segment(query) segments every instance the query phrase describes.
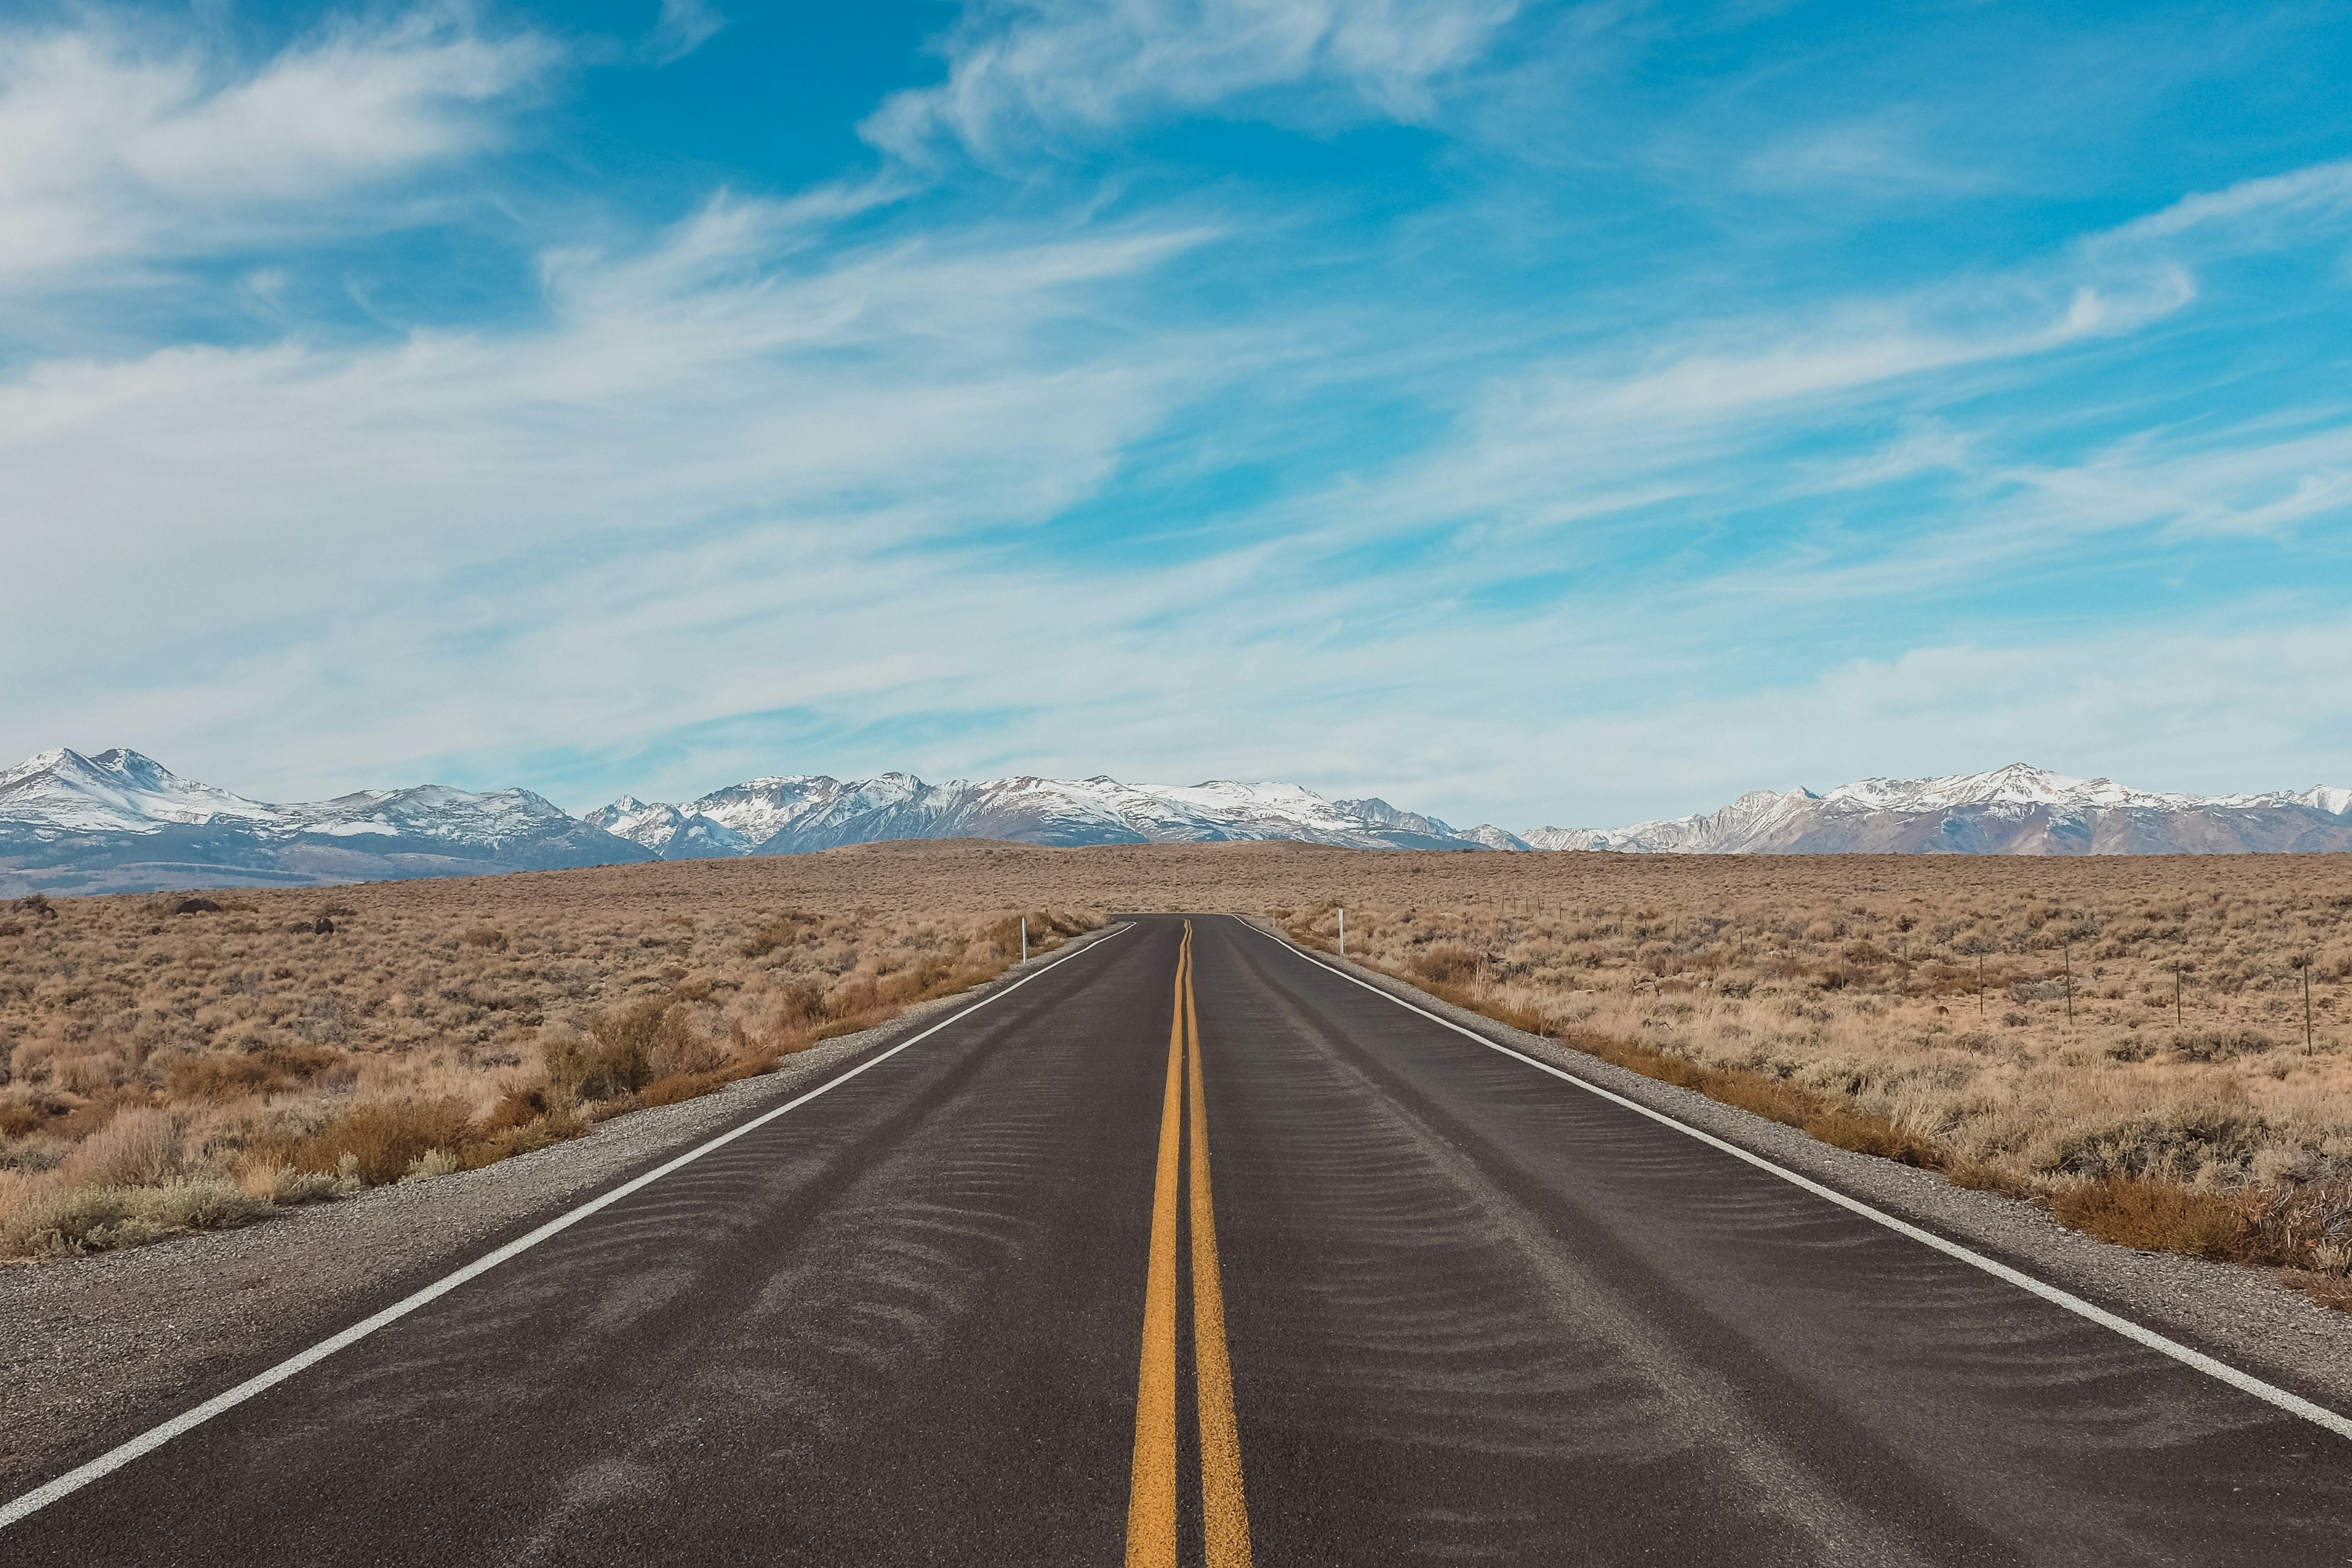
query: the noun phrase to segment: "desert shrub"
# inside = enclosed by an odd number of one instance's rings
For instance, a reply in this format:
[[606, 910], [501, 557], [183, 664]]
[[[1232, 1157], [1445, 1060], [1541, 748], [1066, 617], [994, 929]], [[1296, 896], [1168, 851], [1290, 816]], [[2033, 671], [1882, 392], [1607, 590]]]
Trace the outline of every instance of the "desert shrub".
[[344, 1173], [344, 1162], [350, 1161], [349, 1172], [369, 1186], [392, 1182], [406, 1173], [419, 1156], [433, 1149], [460, 1149], [468, 1139], [470, 1115], [466, 1103], [452, 1097], [354, 1105], [294, 1145], [290, 1164], [302, 1171]]
[[569, 1102], [610, 1100], [635, 1092], [654, 1081], [657, 1055], [688, 1051], [689, 1022], [669, 999], [656, 998], [607, 1010], [592, 1020], [586, 1038], [562, 1037], [551, 1041], [542, 1051], [547, 1079], [554, 1092]]
[[186, 1154], [181, 1124], [170, 1113], [155, 1108], [125, 1108], [79, 1144], [59, 1167], [59, 1180], [68, 1186], [128, 1188], [159, 1186], [186, 1169]]
[[126, 1195], [119, 1188], [95, 1187], [68, 1190], [24, 1204], [10, 1215], [5, 1228], [0, 1228], [0, 1249], [13, 1256], [58, 1257], [138, 1244], [159, 1232], [140, 1223]]
[[2044, 1173], [2101, 1179], [2122, 1178], [2190, 1180], [2208, 1166], [2242, 1167], [2263, 1141], [2266, 1127], [2261, 1116], [2244, 1107], [2214, 1103], [2179, 1103], [2111, 1124], [2070, 1131], [2054, 1138], [2036, 1166]]
[[342, 1061], [342, 1053], [322, 1045], [283, 1043], [248, 1053], [212, 1053], [175, 1058], [166, 1068], [166, 1087], [173, 1095], [192, 1099], [219, 1100], [286, 1090]]
[[477, 927], [463, 931], [459, 939], [464, 945], [488, 950], [504, 952], [509, 946], [509, 938], [503, 930], [491, 927]]
[[404, 1182], [430, 1179], [452, 1174], [466, 1167], [458, 1155], [442, 1148], [436, 1147], [427, 1150], [414, 1160], [400, 1179]]
[[259, 1217], [266, 1210], [232, 1183], [215, 1175], [178, 1179], [139, 1194], [142, 1219], [163, 1229], [220, 1229], [239, 1226]]
[[817, 916], [794, 911], [787, 911], [764, 920], [738, 944], [738, 952], [744, 957], [756, 959], [798, 944], [804, 935], [814, 936], [815, 927], [821, 924]]
[[2323, 1177], [2252, 1189], [2243, 1195], [2242, 1215], [2260, 1260], [2342, 1279], [2352, 1274], [2352, 1174], [2339, 1172]]
[[507, 1091], [483, 1118], [479, 1129], [483, 1134], [497, 1134], [520, 1127], [550, 1115], [555, 1108], [548, 1085], [544, 1081], [517, 1086]]
[[497, 1129], [484, 1129], [462, 1147], [462, 1158], [466, 1168], [478, 1168], [518, 1155], [529, 1153], [579, 1135], [587, 1129], [585, 1124], [568, 1111], [559, 1108], [521, 1123]]
[[43, 1118], [30, 1103], [15, 1095], [0, 1096], [0, 1136], [16, 1137], [33, 1132], [40, 1127]]
[[672, 1008], [658, 1038], [648, 1053], [649, 1071], [653, 1079], [709, 1074], [719, 1068], [728, 1054], [719, 1042], [696, 1027], [684, 1009]]
[[771, 1071], [772, 1059], [764, 1055], [738, 1057], [721, 1061], [706, 1070], [669, 1074], [648, 1084], [638, 1095], [639, 1103], [647, 1106], [668, 1104], [697, 1097], [728, 1083]]
[[263, 1165], [247, 1169], [239, 1184], [247, 1196], [277, 1205], [297, 1205], [328, 1200], [340, 1195], [338, 1175], [298, 1170], [289, 1165]]
[[778, 994], [773, 1008], [773, 1023], [780, 1031], [790, 1032], [808, 1029], [828, 1020], [830, 1017], [825, 988], [814, 981], [803, 980], [783, 987]]
[[68, 1256], [137, 1245], [177, 1230], [230, 1228], [261, 1217], [269, 1207], [219, 1177], [199, 1177], [144, 1187], [84, 1186], [72, 1188], [18, 1206], [0, 1227], [0, 1251], [20, 1256]]
[[1422, 977], [1441, 984], [1458, 984], [1475, 978], [1483, 964], [1482, 956], [1467, 946], [1452, 943], [1433, 945], [1414, 957], [1412, 967]]
[[2197, 1030], [2172, 1034], [2169, 1046], [2180, 1060], [2190, 1061], [2228, 1061], [2242, 1055], [2263, 1054], [2276, 1048], [2277, 1040], [2257, 1030], [2244, 1028], [2227, 1030]]
[[2115, 1176], [2061, 1187], [2052, 1195], [2053, 1212], [2062, 1224], [2117, 1244], [2149, 1250], [2165, 1250], [2216, 1260], [2250, 1261], [2249, 1229], [2242, 1204], [2216, 1194], [2194, 1190], [2173, 1182]]

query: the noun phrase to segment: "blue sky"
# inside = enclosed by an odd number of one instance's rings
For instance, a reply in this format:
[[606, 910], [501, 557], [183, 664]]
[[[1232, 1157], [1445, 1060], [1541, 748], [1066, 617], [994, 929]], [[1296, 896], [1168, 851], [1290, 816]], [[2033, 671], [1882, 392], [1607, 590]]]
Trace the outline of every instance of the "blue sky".
[[1601, 825], [1711, 807], [1747, 789], [2036, 763], [2155, 788], [2218, 791], [2352, 782], [2352, 31], [2328, 5], [1516, 5], [1509, 0], [1032, 0], [822, 7], [700, 2], [327, 7], [209, 3], [10, 6], [0, 46], [0, 752], [130, 744], [191, 775], [271, 800], [415, 781], [530, 786], [578, 810], [624, 791], [673, 800], [766, 771], [1277, 779], [1505, 826]]

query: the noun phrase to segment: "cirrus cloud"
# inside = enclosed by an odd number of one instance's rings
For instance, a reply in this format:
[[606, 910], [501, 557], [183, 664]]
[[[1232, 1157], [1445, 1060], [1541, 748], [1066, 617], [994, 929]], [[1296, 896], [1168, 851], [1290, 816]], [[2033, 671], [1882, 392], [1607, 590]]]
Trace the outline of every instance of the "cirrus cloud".
[[119, 279], [125, 268], [318, 228], [323, 203], [352, 217], [348, 198], [481, 149], [500, 134], [499, 108], [551, 68], [559, 52], [540, 35], [487, 37], [456, 12], [425, 11], [375, 25], [337, 24], [263, 61], [241, 60], [194, 36], [163, 37], [93, 18], [74, 28], [22, 25], [0, 29], [0, 284], [17, 289]]
[[1204, 110], [1267, 89], [1337, 89], [1373, 113], [1410, 123], [1430, 117], [1437, 84], [1473, 61], [1517, 9], [1517, 0], [971, 0], [961, 24], [945, 41], [949, 77], [939, 85], [893, 93], [862, 128], [874, 144], [913, 161], [924, 161], [941, 139], [958, 142], [984, 161], [996, 161], [1039, 139], [1100, 132], [1169, 110]]

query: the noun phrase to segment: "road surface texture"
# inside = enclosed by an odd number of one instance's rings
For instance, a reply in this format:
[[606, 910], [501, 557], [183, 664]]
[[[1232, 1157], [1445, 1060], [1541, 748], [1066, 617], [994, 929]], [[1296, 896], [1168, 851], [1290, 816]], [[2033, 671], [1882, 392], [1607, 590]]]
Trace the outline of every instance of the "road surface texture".
[[5, 1564], [999, 1563], [2332, 1563], [2352, 1561], [2352, 1441], [1632, 1110], [1485, 1047], [1229, 917], [1150, 917], [1063, 962], [0, 1530]]

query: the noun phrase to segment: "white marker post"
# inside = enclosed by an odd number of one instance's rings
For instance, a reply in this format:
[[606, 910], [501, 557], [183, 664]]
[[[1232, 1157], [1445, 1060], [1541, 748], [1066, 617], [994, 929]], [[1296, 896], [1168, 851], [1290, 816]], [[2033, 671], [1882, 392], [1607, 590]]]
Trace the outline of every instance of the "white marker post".
[[1344, 905], [1339, 909], [1339, 955], [1344, 958], [1346, 950], [1345, 938], [1345, 917]]
[[1028, 960], [1028, 943], [1025, 916], [1020, 918], [1021, 944], [1021, 961], [1024, 963]]

